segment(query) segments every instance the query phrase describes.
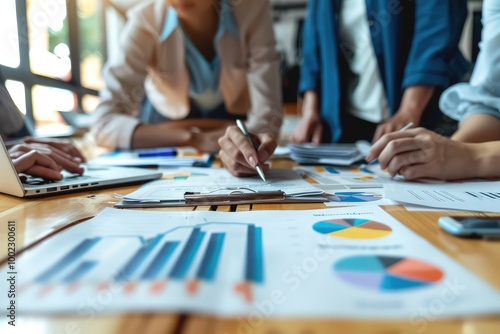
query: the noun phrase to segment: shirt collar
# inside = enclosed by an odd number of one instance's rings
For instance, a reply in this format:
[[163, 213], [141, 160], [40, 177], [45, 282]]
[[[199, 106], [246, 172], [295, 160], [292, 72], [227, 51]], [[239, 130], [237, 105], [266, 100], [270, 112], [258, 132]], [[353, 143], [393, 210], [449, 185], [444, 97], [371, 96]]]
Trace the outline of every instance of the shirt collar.
[[[219, 21], [219, 26], [218, 30], [217, 35], [219, 39], [226, 30], [236, 36], [240, 35], [236, 20], [234, 16], [234, 10], [227, 0], [220, 0], [220, 6], [218, 6], [217, 11], [220, 18]], [[160, 37], [162, 42], [168, 39], [173, 32], [179, 25], [179, 21], [178, 16], [176, 12], [172, 7], [168, 7], [165, 20], [165, 24], [162, 31]]]

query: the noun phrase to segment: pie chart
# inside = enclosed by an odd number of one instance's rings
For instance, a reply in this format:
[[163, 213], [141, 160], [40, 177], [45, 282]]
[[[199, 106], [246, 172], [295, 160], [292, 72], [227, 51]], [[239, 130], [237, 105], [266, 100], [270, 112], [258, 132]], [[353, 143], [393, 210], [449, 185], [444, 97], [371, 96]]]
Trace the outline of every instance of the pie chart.
[[368, 192], [337, 192], [331, 196], [328, 196], [329, 200], [333, 202], [352, 202], [359, 203], [377, 201], [383, 199], [383, 196], [380, 194]]
[[344, 281], [348, 282], [353, 285], [360, 286], [364, 288], [385, 292], [398, 291], [427, 287], [437, 283], [444, 277], [443, 271], [439, 268], [429, 263], [416, 259], [406, 257], [362, 255], [360, 256], [354, 256], [345, 258], [335, 263], [333, 267], [335, 274]]
[[384, 224], [375, 221], [364, 219], [335, 219], [331, 220], [326, 220], [318, 222], [313, 225], [313, 228], [316, 232], [333, 237], [352, 239], [372, 239], [381, 238], [389, 235], [393, 231], [390, 227]]

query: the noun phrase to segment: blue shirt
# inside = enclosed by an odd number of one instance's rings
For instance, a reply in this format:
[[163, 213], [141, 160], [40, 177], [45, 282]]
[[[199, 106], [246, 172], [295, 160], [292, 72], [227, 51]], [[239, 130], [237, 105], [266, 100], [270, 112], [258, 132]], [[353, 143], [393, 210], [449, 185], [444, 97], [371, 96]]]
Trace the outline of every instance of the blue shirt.
[[[223, 98], [219, 88], [220, 62], [220, 58], [217, 52], [217, 44], [226, 32], [239, 36], [239, 31], [231, 8], [226, 0], [222, 0], [218, 13], [220, 18], [217, 32], [214, 39], [214, 48], [216, 52], [214, 59], [208, 61], [199, 51], [186, 34], [183, 34], [185, 47], [186, 64], [188, 68], [190, 81], [189, 94], [191, 100], [201, 112], [208, 113], [219, 106], [223, 103]], [[166, 40], [179, 25], [178, 17], [176, 11], [171, 7], [169, 7], [166, 19], [166, 23], [161, 34], [162, 41]]]
[[[366, 0], [367, 10], [367, 18], [370, 28], [371, 37], [379, 69], [389, 104], [391, 114], [396, 113], [399, 109], [404, 91], [408, 86], [423, 85], [446, 88], [460, 80], [470, 66], [463, 57], [458, 48], [463, 26], [467, 15], [467, 0]], [[345, 111], [343, 97], [345, 93], [344, 81], [346, 66], [339, 46], [339, 19], [341, 2], [349, 0], [309, 0], [303, 34], [301, 77], [299, 85], [300, 92], [311, 90], [319, 94], [320, 100], [321, 117], [328, 125], [331, 131], [331, 142], [337, 142], [343, 133], [339, 114]], [[439, 113], [436, 105], [432, 118]]]

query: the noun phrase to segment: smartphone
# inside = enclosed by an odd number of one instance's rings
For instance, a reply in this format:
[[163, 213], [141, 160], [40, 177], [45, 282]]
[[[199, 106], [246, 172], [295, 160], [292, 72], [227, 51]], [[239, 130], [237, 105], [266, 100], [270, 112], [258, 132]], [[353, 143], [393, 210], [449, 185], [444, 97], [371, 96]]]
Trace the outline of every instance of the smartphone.
[[446, 217], [440, 217], [438, 221], [439, 225], [445, 230], [451, 234], [459, 236], [482, 237], [500, 237], [500, 217], [464, 217], [448, 216]]

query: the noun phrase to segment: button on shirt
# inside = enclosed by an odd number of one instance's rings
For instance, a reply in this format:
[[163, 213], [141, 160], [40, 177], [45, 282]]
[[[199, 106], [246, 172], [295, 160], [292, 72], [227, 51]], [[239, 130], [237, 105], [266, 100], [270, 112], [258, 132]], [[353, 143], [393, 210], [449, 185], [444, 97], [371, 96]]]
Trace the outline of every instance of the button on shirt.
[[[183, 34], [185, 49], [185, 59], [189, 74], [190, 83], [189, 92], [189, 96], [191, 101], [202, 113], [207, 114], [224, 103], [223, 97], [219, 87], [220, 63], [220, 58], [217, 52], [217, 44], [226, 32], [238, 36], [239, 32], [236, 21], [227, 0], [222, 0], [219, 16], [220, 18], [218, 29], [214, 41], [214, 46], [216, 54], [213, 60], [209, 61], [205, 58], [192, 42], [186, 34]], [[171, 6], [168, 10], [166, 23], [162, 33], [162, 40], [167, 39], [170, 35], [179, 25], [179, 20], [176, 12]]]

